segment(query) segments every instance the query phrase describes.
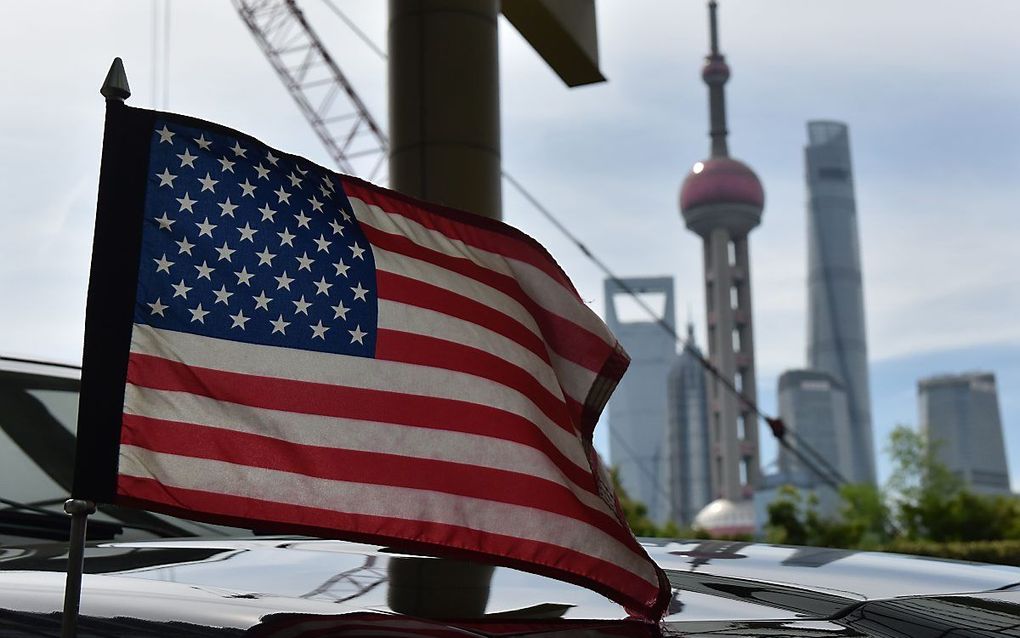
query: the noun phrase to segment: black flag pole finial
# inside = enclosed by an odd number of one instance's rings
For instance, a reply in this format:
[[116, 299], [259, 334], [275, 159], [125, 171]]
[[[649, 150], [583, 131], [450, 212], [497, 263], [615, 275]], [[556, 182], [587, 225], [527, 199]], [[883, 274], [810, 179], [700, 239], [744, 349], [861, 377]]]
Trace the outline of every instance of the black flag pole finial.
[[123, 101], [127, 99], [131, 94], [126, 74], [121, 57], [115, 57], [99, 92], [108, 100]]

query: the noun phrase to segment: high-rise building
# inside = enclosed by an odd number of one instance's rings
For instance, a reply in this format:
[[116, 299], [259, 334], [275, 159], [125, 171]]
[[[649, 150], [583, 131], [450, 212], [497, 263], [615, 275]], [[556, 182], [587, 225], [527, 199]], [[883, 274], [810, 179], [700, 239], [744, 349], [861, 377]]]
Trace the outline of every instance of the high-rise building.
[[[795, 434], [786, 438], [790, 446], [795, 449], [828, 476], [830, 466], [845, 477], [850, 473], [852, 465], [849, 416], [846, 393], [839, 381], [827, 373], [813, 370], [788, 370], [781, 375], [778, 382], [779, 412], [787, 430]], [[779, 454], [779, 471], [790, 484], [815, 487], [822, 485], [823, 479], [786, 448], [781, 448]]]
[[1010, 483], [995, 378], [993, 373], [970, 373], [966, 374], [935, 376], [920, 380], [918, 386], [919, 421], [922, 432], [934, 446], [936, 458], [975, 492], [991, 494], [1010, 494]]
[[660, 465], [660, 475], [670, 494], [670, 508], [667, 518], [683, 525], [691, 525], [697, 513], [712, 500], [710, 464], [711, 460], [708, 424], [708, 408], [706, 371], [698, 358], [702, 355], [696, 344], [693, 324], [688, 323], [685, 349], [676, 359], [669, 373], [667, 386], [669, 418], [663, 449], [670, 451]]
[[735, 517], [729, 506], [714, 507], [712, 520], [746, 520], [753, 527], [754, 511], [748, 504], [759, 475], [757, 419], [750, 406], [757, 399], [751, 303], [751, 281], [748, 233], [759, 224], [764, 204], [764, 191], [758, 178], [748, 166], [730, 157], [728, 151], [724, 87], [730, 75], [730, 69], [719, 49], [716, 2], [709, 3], [710, 27], [710, 49], [701, 76], [708, 86], [711, 148], [710, 157], [695, 164], [683, 183], [680, 194], [680, 207], [687, 227], [703, 239], [704, 277], [709, 360], [723, 376], [731, 381], [746, 401], [729, 390], [715, 377], [709, 379], [709, 434], [711, 457], [710, 471], [713, 497], [724, 500], [747, 514], [745, 518]]
[[[610, 438], [609, 443], [610, 464], [619, 470], [621, 482], [628, 495], [644, 503], [652, 520], [661, 524], [668, 519], [671, 499], [668, 485], [660, 474], [660, 464], [672, 454], [664, 446], [669, 418], [667, 379], [677, 355], [674, 337], [659, 324], [659, 319], [675, 330], [673, 277], [645, 277], [641, 278], [609, 279], [605, 280], [606, 322], [631, 357], [630, 365], [608, 404]], [[629, 296], [629, 291], [651, 295], [662, 295], [662, 316], [627, 320], [621, 316], [617, 305], [621, 296]]]
[[875, 457], [872, 432], [866, 334], [858, 230], [847, 127], [842, 123], [827, 121], [808, 122], [809, 142], [805, 152], [808, 199], [808, 367], [829, 374], [841, 383], [846, 394], [849, 413], [851, 469], [844, 477], [851, 482], [875, 482]]

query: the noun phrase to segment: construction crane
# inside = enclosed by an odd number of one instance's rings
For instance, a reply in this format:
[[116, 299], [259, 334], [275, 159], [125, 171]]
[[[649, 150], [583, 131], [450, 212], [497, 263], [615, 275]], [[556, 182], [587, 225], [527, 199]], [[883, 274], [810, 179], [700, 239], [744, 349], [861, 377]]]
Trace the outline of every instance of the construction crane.
[[293, 0], [232, 0], [234, 7], [285, 86], [341, 171], [371, 180], [376, 178], [387, 156], [388, 139], [381, 129]]

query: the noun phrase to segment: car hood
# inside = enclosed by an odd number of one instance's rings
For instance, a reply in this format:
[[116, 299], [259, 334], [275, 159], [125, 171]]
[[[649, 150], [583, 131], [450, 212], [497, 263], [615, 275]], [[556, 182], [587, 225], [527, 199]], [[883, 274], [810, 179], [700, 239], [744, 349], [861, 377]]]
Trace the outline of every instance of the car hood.
[[[877, 553], [712, 541], [647, 542], [646, 550], [666, 571], [675, 591], [668, 615], [659, 627], [629, 620], [626, 610], [597, 594], [569, 584], [507, 568], [494, 568], [398, 553], [381, 547], [336, 541], [288, 537], [265, 537], [244, 539], [176, 540], [90, 544], [86, 551], [82, 600], [82, 635], [196, 635], [305, 636], [362, 634], [434, 635], [437, 626], [456, 635], [506, 635], [592, 631], [626, 636], [671, 633], [686, 635], [921, 636], [925, 633], [875, 633], [893, 617], [919, 632], [921, 618], [963, 618], [961, 609], [978, 610], [1002, 626], [1020, 626], [1020, 569]], [[0, 626], [8, 636], [17, 629], [59, 623], [66, 561], [66, 544], [0, 548]], [[942, 621], [933, 631], [946, 631]]]

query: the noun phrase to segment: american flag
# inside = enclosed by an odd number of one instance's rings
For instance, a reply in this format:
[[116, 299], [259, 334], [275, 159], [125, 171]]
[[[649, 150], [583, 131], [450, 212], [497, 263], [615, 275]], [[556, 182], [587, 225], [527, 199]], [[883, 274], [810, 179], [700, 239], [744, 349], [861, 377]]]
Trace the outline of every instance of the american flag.
[[[534, 240], [499, 222], [419, 202], [268, 147], [245, 134], [189, 118], [112, 105], [108, 117], [87, 320], [82, 403], [109, 407], [82, 409], [76, 496], [131, 504], [206, 520], [367, 540], [516, 566], [587, 585], [649, 617], [659, 613], [668, 594], [659, 571], [630, 533], [592, 445], [592, 429], [629, 359], [600, 319], [585, 305], [553, 259]], [[117, 447], [109, 494], [97, 477], [111, 470], [81, 455], [109, 456], [104, 444]]]

